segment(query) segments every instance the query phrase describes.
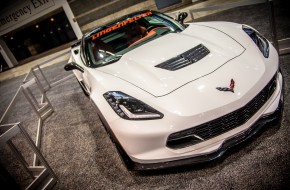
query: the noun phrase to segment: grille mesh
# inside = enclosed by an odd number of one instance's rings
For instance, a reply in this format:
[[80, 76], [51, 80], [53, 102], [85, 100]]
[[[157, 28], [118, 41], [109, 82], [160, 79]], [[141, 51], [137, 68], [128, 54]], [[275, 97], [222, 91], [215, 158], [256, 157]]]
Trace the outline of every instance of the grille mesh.
[[231, 130], [240, 126], [248, 121], [267, 101], [271, 96], [275, 90], [277, 82], [276, 81], [276, 74], [259, 94], [253, 98], [250, 102], [243, 107], [235, 111], [216, 119], [195, 127], [185, 130], [174, 133], [169, 136], [167, 142], [167, 147], [175, 149], [182, 148], [196, 144], [210, 139], [227, 132]]
[[177, 70], [192, 64], [200, 60], [210, 53], [210, 52], [206, 47], [201, 44], [199, 44], [199, 45], [181, 54], [162, 63], [155, 66], [156, 67], [168, 70], [173, 71]]

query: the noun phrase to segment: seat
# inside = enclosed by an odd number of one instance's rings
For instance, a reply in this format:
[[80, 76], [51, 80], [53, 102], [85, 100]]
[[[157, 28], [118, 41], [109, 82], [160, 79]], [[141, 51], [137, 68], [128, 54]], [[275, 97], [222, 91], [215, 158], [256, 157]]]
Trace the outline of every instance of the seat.
[[139, 40], [145, 36], [146, 36], [147, 32], [146, 28], [142, 26], [136, 22], [134, 22], [125, 27], [126, 31], [125, 29], [125, 38], [126, 38], [129, 45], [129, 46], [135, 42]]

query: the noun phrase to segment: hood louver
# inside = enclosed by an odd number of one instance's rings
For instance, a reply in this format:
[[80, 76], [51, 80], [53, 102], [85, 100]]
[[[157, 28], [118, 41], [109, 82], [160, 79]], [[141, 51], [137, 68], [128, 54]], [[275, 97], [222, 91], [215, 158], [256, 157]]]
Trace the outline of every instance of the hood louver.
[[210, 52], [206, 47], [201, 44], [181, 54], [162, 63], [155, 66], [156, 67], [164, 69], [171, 71], [174, 71], [182, 68], [192, 64], [200, 60], [210, 53]]

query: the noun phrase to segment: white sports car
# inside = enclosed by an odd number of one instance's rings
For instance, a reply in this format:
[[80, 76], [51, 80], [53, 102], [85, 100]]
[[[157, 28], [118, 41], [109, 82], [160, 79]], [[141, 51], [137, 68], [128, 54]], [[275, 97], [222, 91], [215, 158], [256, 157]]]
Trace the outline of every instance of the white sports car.
[[283, 78], [279, 68], [279, 56], [273, 46], [260, 34], [250, 26], [226, 22], [205, 22], [184, 24], [185, 13], [180, 14], [177, 21], [163, 14], [153, 11], [141, 11], [121, 18], [104, 26], [99, 27], [84, 35], [80, 41], [72, 46], [72, 55], [64, 70], [73, 70], [84, 92], [95, 103], [98, 114], [129, 170], [145, 170], [171, 167], [209, 161], [219, 157], [229, 148], [249, 138], [266, 124], [279, 121], [283, 105]]

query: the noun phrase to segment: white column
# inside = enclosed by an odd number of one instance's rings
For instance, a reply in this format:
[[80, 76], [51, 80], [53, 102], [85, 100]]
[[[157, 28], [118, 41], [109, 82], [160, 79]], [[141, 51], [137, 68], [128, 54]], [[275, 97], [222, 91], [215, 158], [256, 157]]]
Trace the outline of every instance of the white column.
[[9, 67], [10, 68], [14, 67], [14, 66], [18, 65], [18, 63], [14, 56], [4, 41], [0, 38], [0, 52], [2, 55], [4, 59]]
[[66, 0], [62, 0], [62, 6], [67, 17], [71, 25], [74, 32], [78, 39], [80, 39], [82, 36], [83, 35], [79, 26], [77, 22], [75, 21], [74, 20], [74, 16], [68, 3]]

